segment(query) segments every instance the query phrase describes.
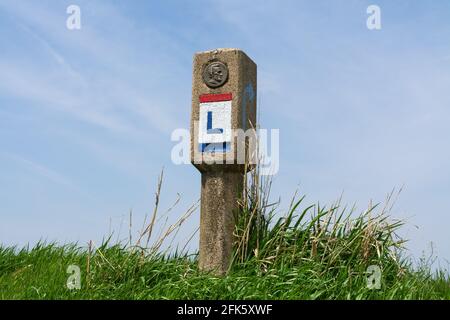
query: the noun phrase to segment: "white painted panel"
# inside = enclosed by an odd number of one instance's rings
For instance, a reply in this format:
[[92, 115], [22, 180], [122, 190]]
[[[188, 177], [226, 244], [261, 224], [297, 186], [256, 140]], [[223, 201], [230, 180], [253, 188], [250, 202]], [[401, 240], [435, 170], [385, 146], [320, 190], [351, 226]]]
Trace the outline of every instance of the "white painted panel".
[[[231, 111], [232, 101], [222, 101], [220, 102], [214, 102], [200, 103], [199, 122], [199, 143], [218, 143], [231, 142], [232, 138], [231, 125]], [[208, 119], [208, 112], [212, 112], [212, 128], [215, 129], [219, 128], [223, 129], [223, 133], [207, 133]]]

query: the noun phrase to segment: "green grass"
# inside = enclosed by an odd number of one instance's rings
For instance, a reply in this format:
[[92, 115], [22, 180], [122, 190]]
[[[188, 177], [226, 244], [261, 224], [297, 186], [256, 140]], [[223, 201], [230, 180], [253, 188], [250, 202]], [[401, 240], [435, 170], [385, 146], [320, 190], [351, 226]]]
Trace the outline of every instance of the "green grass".
[[[256, 236], [244, 250], [236, 250], [236, 257], [228, 276], [218, 277], [198, 272], [196, 255], [181, 254], [169, 256], [154, 254], [146, 255], [144, 250], [117, 245], [112, 246], [104, 245], [89, 252], [74, 245], [59, 246], [52, 244], [39, 244], [30, 249], [0, 248], [0, 299], [7, 299], [450, 299], [450, 283], [446, 274], [442, 272], [432, 273], [428, 267], [424, 266], [415, 270], [407, 259], [402, 259], [387, 246], [397, 244], [388, 238], [396, 225], [386, 225], [381, 230], [374, 227], [373, 234], [367, 234], [369, 226], [374, 220], [367, 220], [367, 215], [346, 221], [347, 227], [328, 232], [314, 226], [314, 219], [306, 225], [295, 220], [288, 222], [292, 217], [288, 215], [262, 234], [257, 247]], [[366, 272], [367, 266], [376, 264], [382, 269], [381, 290], [371, 290], [367, 288]], [[65, 284], [69, 276], [66, 272], [69, 265], [78, 265], [81, 270], [81, 290], [68, 290]], [[376, 247], [376, 241], [380, 241], [378, 253]]]
[[[72, 246], [59, 247], [52, 245], [38, 246], [32, 249], [15, 252], [11, 249], [0, 249], [0, 299], [7, 299], [450, 299], [450, 291], [448, 279], [442, 274], [432, 276], [430, 272], [425, 270], [416, 271], [406, 270], [400, 274], [396, 266], [384, 265], [382, 284], [381, 290], [369, 290], [366, 286], [366, 278], [363, 269], [349, 265], [338, 266], [330, 270], [325, 266], [313, 260], [307, 260], [297, 266], [282, 263], [263, 272], [260, 270], [261, 264], [255, 260], [235, 267], [227, 277], [217, 277], [206, 275], [198, 271], [195, 260], [185, 257], [173, 258], [154, 257], [150, 259], [143, 259], [140, 253], [132, 253], [118, 246], [97, 249], [97, 253], [91, 257], [89, 274], [87, 270], [88, 254]], [[67, 267], [72, 264], [79, 265], [82, 271], [81, 290], [70, 290], [66, 288]]]
[[[278, 207], [268, 203], [271, 182], [262, 181], [256, 172], [246, 181], [236, 217], [234, 256], [228, 275], [220, 277], [200, 272], [197, 267], [197, 254], [188, 254], [182, 250], [171, 254], [161, 252], [161, 246], [170, 234], [174, 234], [195, 208], [191, 208], [178, 222], [168, 228], [152, 246], [142, 245], [142, 241], [150, 238], [156, 218], [162, 177], [158, 186], [155, 209], [148, 225], [141, 233], [136, 245], [124, 244], [109, 245], [109, 240], [99, 247], [82, 248], [74, 245], [39, 244], [32, 248], [23, 249], [0, 247], [0, 299], [7, 299], [450, 299], [450, 283], [448, 271], [433, 271], [425, 260], [417, 266], [405, 254], [404, 241], [396, 235], [403, 222], [390, 219], [388, 212], [392, 204], [392, 194], [384, 207], [373, 206], [358, 216], [338, 203], [327, 208], [316, 205], [303, 205], [304, 199], [295, 197], [286, 213], [280, 219], [275, 213]], [[78, 265], [81, 271], [81, 290], [69, 290], [66, 285], [69, 275], [66, 270], [70, 265]], [[367, 267], [377, 265], [381, 271], [381, 289], [370, 289], [367, 285]]]

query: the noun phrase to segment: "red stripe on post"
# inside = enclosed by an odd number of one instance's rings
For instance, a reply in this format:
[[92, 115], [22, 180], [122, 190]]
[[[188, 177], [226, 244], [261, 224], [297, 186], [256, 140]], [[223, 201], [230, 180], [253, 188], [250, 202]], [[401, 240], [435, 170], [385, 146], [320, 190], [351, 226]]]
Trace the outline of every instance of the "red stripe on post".
[[224, 94], [206, 94], [202, 95], [199, 97], [200, 103], [215, 102], [227, 101], [232, 100], [232, 93], [226, 93]]

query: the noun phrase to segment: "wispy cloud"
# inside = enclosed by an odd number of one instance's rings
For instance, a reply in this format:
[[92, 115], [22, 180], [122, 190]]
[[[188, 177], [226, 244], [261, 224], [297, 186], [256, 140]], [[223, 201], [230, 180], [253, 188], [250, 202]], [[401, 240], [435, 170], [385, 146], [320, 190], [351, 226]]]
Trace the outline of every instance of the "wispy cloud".
[[[131, 45], [127, 48], [115, 41], [118, 34], [101, 34], [90, 27], [85, 27], [76, 35], [70, 33], [62, 23], [65, 12], [56, 13], [54, 8], [32, 2], [30, 6], [6, 1], [0, 7], [13, 14], [18, 26], [35, 41], [34, 54], [40, 51], [44, 58], [46, 52], [49, 62], [54, 62], [55, 67], [49, 69], [47, 62], [34, 60], [33, 64], [23, 65], [23, 56], [32, 59], [31, 53], [21, 52], [21, 59], [2, 58], [0, 54], [0, 71], [3, 75], [0, 81], [0, 90], [3, 94], [27, 100], [41, 107], [50, 107], [58, 111], [66, 112], [83, 121], [111, 130], [143, 135], [148, 130], [167, 133], [178, 125], [172, 112], [174, 106], [167, 106], [167, 102], [155, 99], [156, 95], [141, 85], [141, 80], [148, 75], [141, 69], [130, 70], [129, 57], [138, 54], [139, 49]], [[102, 3], [100, 6], [109, 12], [109, 20], [121, 24], [121, 35], [141, 33], [112, 6]], [[68, 61], [74, 59], [74, 53], [66, 57], [68, 49], [74, 49], [79, 56], [77, 68]], [[155, 82], [161, 69], [156, 67], [148, 78]], [[94, 70], [82, 68], [79, 61], [86, 60]], [[102, 72], [95, 72], [96, 69], [102, 69], [106, 60], [110, 66]], [[46, 38], [50, 35], [52, 44]]]
[[34, 174], [38, 175], [52, 182], [61, 186], [68, 187], [72, 189], [76, 188], [73, 182], [63, 175], [43, 165], [31, 160], [25, 158], [19, 155], [11, 153], [5, 152], [1, 152], [0, 155], [1, 155], [25, 168], [29, 170]]

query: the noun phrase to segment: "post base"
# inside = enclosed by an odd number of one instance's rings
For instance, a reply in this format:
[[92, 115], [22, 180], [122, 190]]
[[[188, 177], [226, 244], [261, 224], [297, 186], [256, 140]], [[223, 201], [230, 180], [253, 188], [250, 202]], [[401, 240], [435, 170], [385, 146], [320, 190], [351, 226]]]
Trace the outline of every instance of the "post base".
[[202, 172], [201, 205], [200, 232], [199, 265], [200, 270], [208, 272], [212, 272], [217, 275], [225, 275], [229, 268], [232, 256], [232, 249], [234, 237], [233, 235], [235, 223], [234, 215], [235, 211], [238, 207], [237, 201], [241, 188], [243, 180], [243, 174], [239, 172], [227, 172], [220, 171], [216, 172]]

